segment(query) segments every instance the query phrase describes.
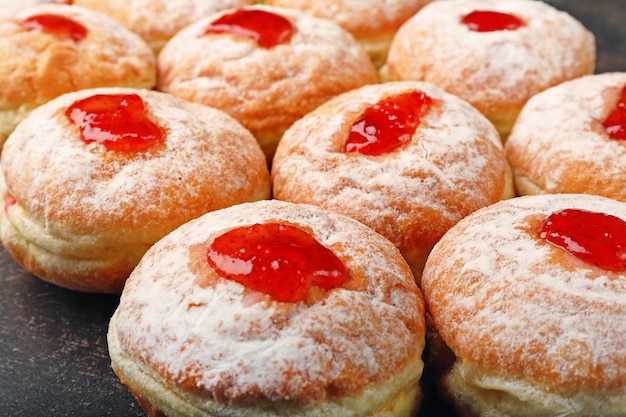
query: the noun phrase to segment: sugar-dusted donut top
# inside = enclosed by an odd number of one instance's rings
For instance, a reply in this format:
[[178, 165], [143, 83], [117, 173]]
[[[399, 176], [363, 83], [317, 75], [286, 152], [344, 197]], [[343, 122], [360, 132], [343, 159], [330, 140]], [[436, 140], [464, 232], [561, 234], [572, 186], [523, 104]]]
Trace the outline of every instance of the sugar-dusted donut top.
[[626, 145], [622, 140], [612, 140], [602, 124], [614, 110], [626, 85], [626, 73], [607, 73], [587, 76], [558, 85], [533, 97], [523, 109], [506, 146], [507, 155], [516, 174], [526, 177], [546, 193], [566, 192], [595, 194], [626, 201]]
[[[487, 119], [467, 103], [431, 84], [420, 82], [396, 82], [363, 87], [341, 95], [326, 103], [297, 122], [286, 132], [279, 144], [272, 166], [272, 178], [275, 198], [286, 200], [319, 205], [354, 217], [386, 236], [404, 250], [420, 247], [431, 247], [445, 231], [464, 216], [501, 198], [506, 182], [504, 153], [498, 133]], [[433, 103], [409, 141], [392, 152], [374, 157], [342, 152], [352, 126], [366, 109], [389, 97], [413, 91], [422, 92], [433, 99]]]
[[[38, 222], [43, 225], [49, 233], [63, 237], [88, 234], [123, 242], [159, 237], [183, 222], [209, 211], [237, 203], [269, 197], [269, 176], [264, 156], [253, 136], [233, 119], [222, 112], [202, 105], [189, 103], [163, 93], [137, 89], [108, 88], [85, 90], [63, 95], [38, 108], [16, 128], [5, 144], [1, 157], [2, 170], [9, 194]], [[66, 118], [65, 110], [77, 100], [97, 94], [119, 94], [139, 94], [145, 103], [148, 118], [161, 128], [165, 136], [164, 145], [138, 152], [110, 151], [96, 141], [88, 144], [81, 139], [79, 129]]]
[[267, 4], [283, 7], [294, 7], [318, 17], [329, 19], [337, 23], [358, 38], [368, 38], [377, 39], [391, 36], [402, 24], [411, 17], [430, 0], [396, 0], [392, 1], [368, 0], [355, 1], [351, 0], [301, 0], [297, 1], [291, 0], [267, 0]]
[[[42, 4], [23, 9], [13, 15], [0, 16], [0, 79], [4, 80], [0, 94], [0, 106], [4, 109], [16, 109], [23, 105], [35, 107], [61, 94], [86, 88], [118, 86], [141, 88], [152, 88], [156, 82], [156, 64], [153, 52], [141, 38], [110, 18], [84, 8], [59, 4]], [[61, 39], [39, 30], [24, 30], [21, 22], [29, 17], [42, 14], [53, 14], [66, 17], [86, 28], [86, 36], [77, 43], [69, 39]]]
[[[116, 316], [116, 327], [122, 351], [150, 367], [169, 383], [216, 400], [244, 403], [257, 399], [305, 404], [361, 391], [365, 387], [380, 381], [387, 381], [407, 363], [422, 353], [418, 347], [423, 341], [425, 329], [423, 301], [406, 263], [393, 245], [379, 235], [355, 221], [312, 206], [296, 205], [275, 200], [267, 200], [235, 206], [210, 213], [182, 226], [152, 247], [128, 280]], [[207, 249], [214, 239], [233, 228], [267, 222], [284, 222], [306, 230], [321, 244], [333, 251], [350, 272], [350, 279], [340, 287], [330, 290], [314, 304], [277, 302], [236, 282], [221, 277], [206, 262]]]
[[611, 389], [623, 390], [626, 380], [626, 372], [623, 365], [626, 360], [626, 271], [611, 272], [592, 265], [540, 237], [539, 230], [544, 219], [555, 211], [572, 208], [604, 213], [626, 220], [626, 204], [602, 197], [573, 194], [553, 194], [516, 198], [498, 203], [468, 216], [448, 232], [434, 248], [424, 270], [422, 286], [429, 310], [437, 328], [458, 359], [504, 377], [528, 379], [551, 386], [554, 390]]
[[[426, 5], [399, 30], [391, 46], [389, 56], [388, 69], [391, 79], [413, 79], [430, 81], [488, 111], [522, 105], [532, 95], [562, 81], [591, 73], [595, 64], [595, 37], [582, 24], [568, 14], [540, 1], [524, 0], [452, 0], [448, 1], [435, 1]], [[514, 15], [526, 23], [516, 30], [501, 30], [490, 32], [475, 32], [460, 22], [464, 16], [476, 10], [489, 10]]]
[[91, 9], [105, 14], [113, 18], [138, 34], [150, 44], [157, 43], [161, 46], [174, 35], [188, 25], [204, 17], [222, 10], [253, 4], [255, 0], [117, 0], [73, 0], [73, 4]]
[[313, 17], [297, 10], [260, 5], [254, 5], [245, 9], [266, 11], [287, 18], [295, 30], [289, 41], [270, 48], [260, 47], [255, 41], [227, 34], [203, 35], [208, 26], [227, 12], [222, 12], [198, 21], [177, 34], [163, 49], [158, 58], [159, 72], [158, 88], [181, 97], [215, 106], [234, 116], [254, 133], [273, 131], [280, 133], [296, 120], [336, 94], [377, 81], [376, 71], [363, 47], [349, 34], [333, 22]]

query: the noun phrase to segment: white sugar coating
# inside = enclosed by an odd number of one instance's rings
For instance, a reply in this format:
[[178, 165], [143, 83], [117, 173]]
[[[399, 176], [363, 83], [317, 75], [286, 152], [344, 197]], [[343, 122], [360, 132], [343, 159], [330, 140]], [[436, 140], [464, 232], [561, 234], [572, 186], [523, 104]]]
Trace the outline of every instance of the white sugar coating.
[[626, 373], [620, 365], [626, 358], [626, 275], [624, 271], [610, 272], [586, 263], [539, 237], [538, 229], [545, 218], [555, 211], [570, 208], [606, 213], [626, 221], [626, 204], [599, 196], [571, 194], [553, 194], [510, 199], [480, 210], [465, 218], [450, 230], [434, 248], [424, 270], [422, 288], [430, 313], [439, 332], [461, 362], [482, 368], [486, 373], [525, 379], [549, 385], [555, 390], [592, 388], [622, 389], [626, 383]]
[[[504, 154], [499, 137], [493, 126], [475, 109], [465, 102], [428, 83], [418, 82], [392, 82], [378, 85], [366, 86], [342, 95], [330, 101], [294, 124], [285, 134], [279, 145], [272, 166], [272, 175], [275, 198], [319, 205], [354, 217], [378, 231], [405, 251], [415, 246], [431, 246], [450, 226], [474, 210], [500, 200], [505, 186], [505, 165]], [[418, 128], [411, 141], [391, 153], [376, 157], [345, 153], [342, 149], [351, 127], [367, 108], [388, 97], [414, 91], [421, 91], [434, 100], [433, 107], [422, 117]]]
[[606, 73], [582, 77], [551, 88], [533, 97], [523, 109], [506, 146], [507, 155], [516, 175], [532, 182], [545, 193], [577, 192], [602, 195], [624, 201], [626, 196], [623, 185], [626, 180], [626, 149], [620, 141], [610, 139], [602, 123], [615, 108], [621, 92], [626, 85], [626, 73]]
[[[389, 54], [389, 70], [394, 79], [419, 79], [430, 81], [463, 98], [488, 110], [499, 103], [521, 104], [532, 95], [552, 85], [581, 75], [581, 62], [591, 62], [584, 72], [590, 73], [595, 62], [595, 45], [593, 35], [579, 22], [569, 15], [541, 1], [527, 0], [451, 0], [432, 2], [425, 6], [399, 29]], [[521, 19], [526, 24], [516, 30], [504, 30], [488, 32], [473, 31], [460, 22], [464, 15], [477, 10], [487, 10], [511, 14]], [[411, 54], [413, 49], [420, 51], [416, 57]]]
[[431, 0], [363, 0], [359, 1], [343, 0], [338, 1], [334, 0], [326, 1], [314, 0], [310, 1], [278, 0], [268, 0], [267, 4], [283, 7], [294, 7], [316, 16], [333, 20], [358, 38], [363, 37], [376, 37], [393, 33], [401, 24]]
[[[128, 280], [115, 319], [122, 350], [153, 369], [175, 386], [192, 383], [193, 391], [202, 390], [212, 398], [245, 401], [258, 396], [274, 401], [312, 402], [325, 398], [333, 389], [346, 390], [340, 384], [345, 372], [357, 370], [349, 391], [359, 391], [364, 384], [388, 379], [400, 370], [393, 368], [422, 353], [416, 350], [424, 336], [423, 303], [408, 268], [393, 245], [361, 224], [350, 219], [325, 212], [319, 208], [268, 200], [240, 205], [210, 213], [182, 226], [152, 247]], [[199, 245], [204, 255], [212, 239], [233, 228], [271, 221], [285, 222], [309, 229], [319, 243], [333, 250], [353, 276], [357, 273], [364, 281], [361, 290], [333, 289], [320, 301], [308, 307], [303, 303], [280, 303], [263, 296], [252, 302], [246, 300], [244, 285], [218, 277], [212, 269], [199, 273], [192, 259], [193, 248]], [[217, 281], [202, 287], [203, 274]]]
[[74, 0], [73, 4], [95, 10], [110, 16], [142, 36], [149, 42], [165, 42], [179, 31], [188, 25], [204, 17], [220, 11], [252, 4], [255, 0], [161, 0], [157, 1], [151, 0], [116, 0], [104, 2], [93, 0]]
[[[110, 18], [90, 10], [65, 4], [44, 3], [24, 8], [11, 15], [0, 18], [0, 55], [4, 56], [0, 70], [0, 78], [6, 81], [0, 96], [0, 110], [11, 110], [35, 107], [61, 94], [86, 88], [116, 86], [143, 88], [152, 88], [156, 81], [155, 56], [145, 42], [137, 35]], [[43, 14], [53, 14], [66, 17], [85, 27], [87, 35], [78, 42], [59, 39], [42, 32], [25, 30], [21, 24], [27, 18]]]
[[[144, 90], [120, 88], [101, 88], [65, 94], [38, 108], [20, 124], [6, 142], [1, 158], [4, 177], [9, 192], [22, 207], [39, 222], [45, 233], [75, 239], [77, 235], [90, 235], [108, 240], [145, 242], [157, 238], [182, 223], [206, 212], [268, 194], [268, 175], [264, 157], [254, 137], [232, 118], [224, 113], [206, 106], [186, 102], [163, 93]], [[78, 130], [65, 115], [66, 109], [77, 100], [97, 94], [137, 94], [143, 99], [148, 116], [165, 132], [165, 147], [134, 154], [106, 150], [105, 146], [94, 142], [87, 145], [82, 141]]]
[[297, 10], [260, 5], [248, 6], [246, 10], [262, 10], [282, 16], [289, 20], [296, 30], [289, 41], [267, 48], [259, 47], [256, 42], [226, 34], [211, 36], [204, 34], [209, 24], [227, 12], [222, 12], [198, 21], [180, 32], [168, 42], [159, 55], [158, 62], [160, 73], [158, 89], [192, 100], [219, 107], [235, 117], [256, 135], [269, 135], [279, 137], [288, 126], [307, 112], [334, 95], [369, 82], [376, 83], [376, 71], [363, 48], [350, 34], [333, 22], [313, 17]]

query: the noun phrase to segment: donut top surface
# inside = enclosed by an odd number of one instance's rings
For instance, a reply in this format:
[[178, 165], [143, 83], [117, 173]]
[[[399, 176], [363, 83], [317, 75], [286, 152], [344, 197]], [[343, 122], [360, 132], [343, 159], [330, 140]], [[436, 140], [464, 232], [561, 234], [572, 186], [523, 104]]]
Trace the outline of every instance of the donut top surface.
[[329, 19], [337, 23], [358, 38], [377, 38], [382, 36], [386, 37], [393, 33], [408, 19], [412, 16], [425, 4], [431, 0], [396, 0], [383, 2], [376, 0], [353, 1], [349, 0], [301, 0], [297, 1], [291, 0], [269, 0], [265, 3], [276, 6], [297, 8], [318, 17]]
[[551, 386], [554, 390], [583, 389], [623, 389], [626, 379], [622, 365], [626, 359], [626, 320], [626, 268], [623, 244], [626, 218], [626, 206], [621, 202], [597, 196], [570, 194], [553, 194], [518, 198], [501, 202], [468, 216], [449, 231], [434, 248], [424, 270], [422, 286], [430, 313], [439, 332], [459, 360], [476, 365], [487, 372], [528, 379]]
[[[500, 199], [506, 186], [504, 154], [498, 133], [481, 114], [465, 102], [428, 83], [416, 82], [392, 82], [379, 85], [366, 86], [344, 94], [324, 104], [294, 124], [285, 134], [279, 144], [272, 166], [272, 178], [275, 198], [284, 200], [314, 204], [345, 213], [369, 225], [404, 249], [412, 248], [416, 245], [432, 246], [445, 230], [466, 214]], [[345, 151], [350, 147], [375, 150], [372, 154]]]
[[626, 73], [616, 72], [586, 76], [555, 86], [533, 97], [523, 109], [506, 144], [506, 153], [516, 177], [521, 176], [525, 177], [546, 193], [557, 193], [562, 192], [595, 194], [626, 201], [626, 193], [623, 184], [626, 179], [626, 149], [624, 141], [624, 89], [626, 85]]
[[4, 179], [10, 196], [50, 233], [62, 236], [83, 235], [100, 236], [115, 240], [160, 238], [165, 231], [205, 212], [251, 199], [267, 198], [269, 194], [269, 175], [263, 154], [253, 136], [233, 119], [224, 113], [206, 106], [186, 102], [163, 93], [139, 89], [101, 88], [65, 94], [39, 107], [19, 125], [7, 141], [1, 157]]
[[[483, 110], [492, 111], [520, 106], [531, 96], [546, 88], [566, 80], [591, 73], [595, 64], [595, 38], [582, 24], [566, 13], [558, 10], [540, 1], [518, 0], [454, 0], [450, 1], [435, 1], [426, 5], [401, 27], [395, 37], [389, 53], [388, 69], [391, 80], [414, 79], [432, 82], [452, 93], [464, 98]], [[504, 19], [516, 22], [512, 27], [491, 27], [498, 30], [475, 30], [481, 26], [486, 28]], [[488, 18], [480, 18], [480, 14], [491, 14]], [[474, 26], [467, 20], [476, 20]]]
[[0, 76], [5, 82], [0, 95], [0, 106], [4, 109], [16, 109], [23, 105], [34, 107], [64, 93], [94, 87], [123, 86], [141, 88], [152, 88], [156, 82], [156, 64], [153, 52], [141, 38], [110, 18], [83, 8], [59, 4], [41, 4], [20, 10], [14, 14], [0, 17], [0, 54], [4, 57], [0, 66]]
[[[314, 207], [268, 200], [231, 207], [210, 213], [184, 225], [153, 246], [129, 278], [116, 313], [116, 328], [122, 348], [130, 355], [142, 361], [170, 383], [192, 392], [204, 393], [221, 402], [245, 403], [255, 399], [308, 404], [336, 396], [357, 394], [372, 382], [388, 380], [408, 361], [421, 354], [418, 347], [425, 331], [423, 301], [407, 265], [395, 247], [379, 235], [355, 221]], [[285, 267], [288, 273], [282, 278], [303, 282], [297, 273], [311, 266], [326, 267], [330, 251], [335, 270], [345, 268], [346, 274], [342, 280], [333, 280], [338, 275], [317, 276], [318, 284], [310, 287], [305, 300], [277, 301], [272, 293], [222, 276], [208, 259], [221, 238], [245, 229], [256, 229], [253, 234], [268, 234], [268, 229], [278, 224], [296, 229], [299, 236], [282, 235], [287, 241], [301, 242], [303, 238], [316, 250], [301, 264], [302, 256], [287, 257], [274, 252], [269, 257], [277, 256], [273, 270], [259, 276], [259, 280], [273, 279], [275, 271]], [[247, 248], [245, 241], [237, 239], [228, 244]]]
[[334, 95], [367, 83], [375, 83], [377, 79], [376, 71], [367, 54], [359, 43], [348, 33], [333, 22], [313, 17], [297, 10], [258, 5], [238, 9], [259, 15], [277, 15], [289, 22], [288, 37], [268, 48], [261, 46], [257, 40], [228, 33], [206, 33], [209, 28], [234, 11], [224, 11], [198, 21], [180, 32], [170, 40], [160, 53], [158, 61], [159, 71], [158, 89], [194, 101], [206, 103], [217, 107], [232, 115], [257, 136], [280, 136], [289, 125]]
[[195, 21], [220, 11], [252, 4], [255, 0], [122, 0], [72, 0], [72, 4], [90, 9], [108, 15], [139, 35], [157, 51], [176, 33]]

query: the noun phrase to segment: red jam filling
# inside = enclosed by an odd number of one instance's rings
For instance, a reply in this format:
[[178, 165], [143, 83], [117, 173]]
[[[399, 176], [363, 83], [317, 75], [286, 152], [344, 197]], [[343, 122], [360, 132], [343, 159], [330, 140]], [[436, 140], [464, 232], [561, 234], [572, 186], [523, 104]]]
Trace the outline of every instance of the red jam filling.
[[619, 218], [608, 214], [577, 209], [566, 209], [552, 213], [543, 221], [540, 231], [540, 237], [560, 247], [581, 260], [609, 271], [621, 271], [626, 270], [626, 222]]
[[135, 94], [98, 94], [74, 102], [66, 111], [66, 115], [72, 123], [80, 129], [82, 139], [86, 143], [96, 142], [103, 144], [108, 150], [119, 151], [138, 152], [146, 150], [165, 141], [165, 137], [161, 129], [155, 123], [148, 119], [144, 101], [141, 97]]
[[8, 212], [9, 208], [17, 203], [15, 199], [11, 197], [7, 197], [6, 199], [5, 197], [4, 209], [5, 213]]
[[31, 31], [35, 30], [44, 32], [54, 36], [60, 39], [70, 39], [77, 43], [87, 35], [87, 29], [80, 24], [66, 17], [52, 14], [43, 14], [29, 17], [22, 22], [22, 27], [26, 30]]
[[207, 261], [224, 278], [235, 281], [249, 288], [269, 295], [273, 300], [281, 302], [300, 302], [306, 299], [312, 287], [318, 287], [324, 290], [328, 290], [341, 286], [350, 276], [345, 267], [332, 251], [322, 245], [310, 234], [294, 226], [280, 223], [267, 223], [234, 229], [216, 238], [207, 251]]
[[373, 156], [391, 152], [405, 143], [410, 141], [421, 121], [420, 119], [429, 109], [433, 100], [423, 92], [411, 92], [390, 97], [367, 109], [359, 119], [353, 124], [348, 138], [344, 145], [344, 153], [356, 153]]
[[261, 10], [255, 10], [239, 9], [234, 12], [225, 14], [210, 24], [204, 33], [228, 33], [241, 38], [246, 38], [255, 40], [259, 46], [269, 49], [280, 44], [288, 42], [292, 36], [295, 30], [290, 21], [279, 15]]
[[515, 30], [524, 25], [523, 21], [514, 15], [494, 11], [482, 10], [476, 10], [464, 16], [461, 20], [470, 30], [478, 32], [487, 32], [509, 30]]
[[619, 100], [614, 110], [607, 118], [604, 122], [603, 125], [611, 138], [617, 140], [626, 140], [626, 87], [624, 87]]

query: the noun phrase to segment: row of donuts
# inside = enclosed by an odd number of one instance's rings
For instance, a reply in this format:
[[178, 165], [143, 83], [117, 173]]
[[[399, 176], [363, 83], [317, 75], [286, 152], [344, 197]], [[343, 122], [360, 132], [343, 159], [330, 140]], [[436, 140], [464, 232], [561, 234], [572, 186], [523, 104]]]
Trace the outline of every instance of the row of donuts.
[[[421, 80], [433, 83], [466, 100], [489, 118], [505, 140], [519, 111], [528, 98], [546, 88], [592, 72], [595, 62], [594, 36], [572, 17], [542, 2], [522, 0], [463, 0], [452, 2], [396, 1], [393, 6], [374, 14], [379, 6], [350, 2], [333, 2], [333, 7], [317, 2], [241, 5], [256, 12], [234, 13], [229, 2], [202, 6], [187, 2], [146, 5], [141, 1], [99, 2], [73, 2], [73, 7], [49, 4], [42, 8], [28, 8], [7, 17], [0, 52], [12, 58], [0, 68], [2, 78], [9, 80], [12, 87], [4, 91], [2, 141], [28, 111], [61, 93], [93, 87], [126, 86], [156, 89], [222, 109], [238, 120], [257, 137], [270, 161], [281, 135], [292, 123], [333, 96], [357, 87], [379, 81]], [[165, 38], [159, 41], [158, 58], [151, 59], [145, 46], [116, 26], [122, 25], [144, 37], [142, 43], [152, 43], [157, 28]], [[376, 58], [367, 53], [369, 42], [384, 45]], [[259, 37], [262, 24], [265, 28], [263, 46], [253, 39], [247, 42], [240, 37]], [[480, 26], [485, 19], [499, 19], [500, 26]], [[209, 36], [224, 31], [237, 31], [237, 37]], [[57, 35], [56, 39], [39, 35], [42, 28]], [[378, 35], [367, 34], [361, 26], [370, 26]], [[53, 22], [43, 16], [56, 13], [58, 17]], [[377, 18], [359, 18], [366, 11]], [[60, 16], [69, 19], [62, 24]]]

